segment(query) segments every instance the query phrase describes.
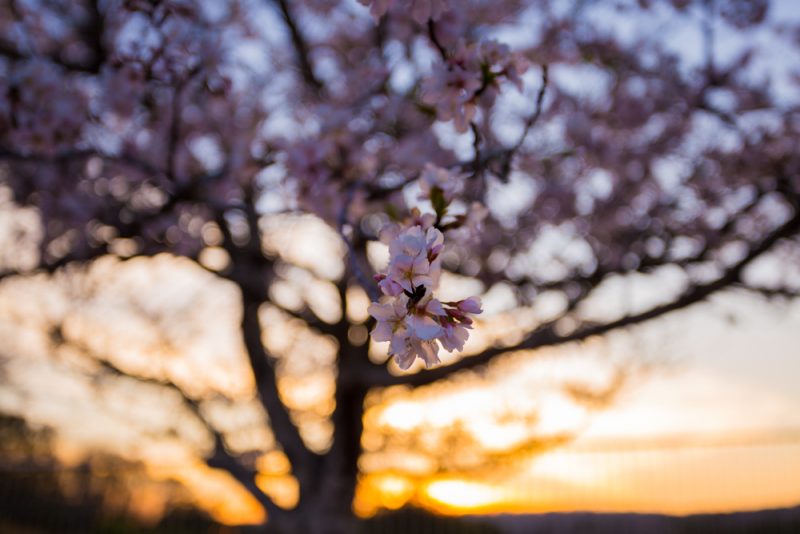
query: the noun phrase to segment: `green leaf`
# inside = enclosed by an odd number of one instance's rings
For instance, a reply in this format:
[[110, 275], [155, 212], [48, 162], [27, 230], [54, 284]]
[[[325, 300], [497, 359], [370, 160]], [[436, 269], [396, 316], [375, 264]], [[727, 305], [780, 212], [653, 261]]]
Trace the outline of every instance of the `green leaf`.
[[436, 213], [438, 219], [443, 218], [447, 211], [447, 202], [444, 196], [444, 191], [440, 188], [435, 186], [431, 188], [430, 197], [431, 202], [434, 209]]
[[391, 220], [396, 222], [400, 220], [400, 217], [397, 209], [392, 203], [387, 203], [385, 209], [388, 216]]

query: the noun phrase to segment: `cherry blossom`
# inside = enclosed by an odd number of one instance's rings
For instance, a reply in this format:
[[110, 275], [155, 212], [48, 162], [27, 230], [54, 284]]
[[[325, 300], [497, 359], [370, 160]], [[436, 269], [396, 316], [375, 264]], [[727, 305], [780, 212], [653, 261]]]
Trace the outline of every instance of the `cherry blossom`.
[[425, 82], [422, 87], [423, 101], [435, 108], [438, 118], [443, 121], [453, 120], [456, 130], [460, 132], [466, 132], [477, 111], [477, 104], [474, 96], [481, 85], [480, 71], [467, 69], [462, 66], [454, 64], [444, 68], [438, 68]]
[[389, 266], [388, 277], [398, 284], [407, 292], [413, 292], [422, 288], [430, 290], [438, 283], [441, 269], [439, 255], [443, 246], [443, 234], [435, 228], [429, 228], [425, 233], [420, 226], [414, 226], [402, 232], [390, 243], [389, 248], [391, 259]]
[[371, 335], [375, 341], [389, 341], [389, 353], [395, 360], [401, 369], [408, 369], [418, 356], [425, 362], [426, 367], [439, 363], [437, 338], [441, 340], [445, 334], [444, 317], [448, 316], [441, 303], [429, 295], [418, 300], [413, 294], [410, 298], [407, 294], [384, 298], [382, 302], [370, 304], [368, 311], [376, 320], [376, 325]]
[[[389, 223], [381, 231], [381, 240], [388, 244], [390, 259], [386, 272], [374, 276], [383, 295], [380, 301], [371, 304], [367, 312], [377, 321], [371, 335], [374, 341], [390, 343], [389, 354], [402, 370], [408, 369], [417, 358], [422, 359], [427, 367], [439, 363], [438, 352], [440, 345], [449, 351], [462, 351], [473, 321], [470, 315], [482, 313], [479, 297], [473, 297], [444, 305], [434, 295], [438, 288], [441, 271], [441, 253], [445, 245], [444, 235], [436, 226], [439, 217], [414, 209], [404, 223]], [[419, 182], [427, 182], [427, 191], [437, 190], [445, 206], [454, 195], [456, 179], [448, 170], [427, 164]], [[443, 194], [444, 188], [452, 194]]]
[[475, 117], [480, 102], [491, 105], [501, 87], [500, 82], [506, 80], [510, 82], [519, 90], [523, 90], [523, 82], [521, 76], [529, 67], [528, 61], [519, 53], [512, 52], [508, 46], [492, 39], [471, 44], [461, 38], [453, 52], [434, 68], [433, 72], [424, 82], [422, 88], [422, 98], [425, 103], [434, 107], [438, 118], [443, 121], [453, 121], [457, 132], [465, 132]]
[[[692, 306], [729, 287], [772, 295], [797, 295], [792, 270], [765, 286], [754, 283], [752, 265], [765, 261], [795, 266], [800, 232], [800, 169], [797, 73], [790, 62], [773, 62], [776, 52], [796, 53], [800, 30], [767, 0], [726, 2], [695, 1], [583, 2], [580, 9], [563, 9], [569, 2], [402, 0], [325, 0], [226, 1], [72, 0], [68, 2], [18, 1], [0, 12], [0, 199], [35, 214], [41, 235], [30, 247], [37, 260], [21, 274], [68, 275], [104, 256], [180, 255], [236, 288], [242, 299], [242, 331], [260, 401], [292, 466], [301, 497], [295, 510], [283, 510], [254, 485], [250, 458], [227, 463], [284, 532], [323, 532], [337, 511], [351, 515], [360, 455], [343, 445], [309, 450], [303, 421], [274, 389], [299, 354], [273, 354], [260, 322], [265, 309], [277, 308], [306, 330], [336, 336], [337, 355], [323, 359], [330, 391], [343, 392], [324, 427], [360, 420], [369, 388], [403, 384], [417, 386], [491, 363], [502, 353], [598, 336]], [[498, 283], [508, 290], [509, 307], [533, 308], [544, 293], [565, 304], [562, 314], [509, 338], [505, 347], [476, 344], [480, 299], [444, 300], [448, 272], [490, 291]], [[590, 304], [621, 279], [675, 271], [684, 286], [654, 307], [619, 310], [623, 315], [589, 315]], [[355, 286], [370, 295], [374, 342], [388, 343], [387, 352], [400, 368], [439, 365], [440, 350], [466, 352], [433, 373], [395, 373], [370, 358], [364, 314], [349, 313]], [[303, 251], [312, 259], [304, 263], [280, 240], [295, 220], [324, 227], [335, 252]], [[342, 322], [332, 326], [313, 287], [339, 288]], [[281, 284], [299, 280], [295, 268], [315, 278], [306, 300], [279, 299]], [[341, 444], [360, 444], [358, 424], [335, 428]], [[375, 266], [372, 249], [388, 248], [388, 264]], [[228, 258], [215, 267], [202, 259], [209, 250]], [[11, 261], [0, 267], [0, 278], [20, 275]], [[319, 460], [338, 468], [318, 473]]]
[[463, 181], [465, 177], [461, 174], [457, 174], [447, 169], [428, 163], [423, 169], [419, 182], [421, 193], [421, 198], [432, 199], [433, 190], [438, 189], [443, 196], [445, 201], [450, 202], [462, 191], [464, 186]]

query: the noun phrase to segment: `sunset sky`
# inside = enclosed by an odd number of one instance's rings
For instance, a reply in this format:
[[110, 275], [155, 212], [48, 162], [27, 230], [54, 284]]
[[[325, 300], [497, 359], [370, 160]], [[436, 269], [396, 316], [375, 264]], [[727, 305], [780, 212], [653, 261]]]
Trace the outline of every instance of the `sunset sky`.
[[[634, 330], [538, 353], [511, 355], [494, 364], [484, 376], [471, 374], [411, 393], [401, 388], [376, 393], [365, 416], [363, 476], [354, 507], [362, 516], [410, 504], [449, 514], [586, 510], [657, 512], [680, 514], [789, 506], [800, 502], [800, 365], [796, 333], [800, 327], [800, 305], [766, 301], [745, 293], [729, 293]], [[199, 458], [205, 446], [202, 431], [177, 406], [178, 398], [136, 381], [114, 380], [97, 390], [89, 351], [124, 370], [156, 378], [165, 376], [194, 396], [218, 390], [234, 400], [233, 404], [206, 402], [209, 417], [231, 431], [231, 444], [242, 449], [273, 442], [249, 393], [252, 383], [238, 348], [235, 291], [189, 263], [164, 256], [125, 263], [100, 262], [86, 281], [37, 278], [4, 281], [0, 288], [0, 328], [5, 339], [5, 385], [0, 391], [0, 410], [21, 414], [32, 424], [57, 428], [60, 456], [68, 463], [78, 461], [87, 450], [102, 450], [146, 463], [153, 478], [180, 480], [217, 520], [230, 524], [259, 521], [263, 513], [253, 499], [225, 474], [208, 469]], [[266, 312], [267, 342], [277, 354], [292, 354], [284, 369], [284, 394], [301, 419], [301, 431], [310, 446], [325, 448], [330, 435], [330, 349], [323, 341], [304, 337], [272, 312]], [[261, 457], [259, 485], [280, 503], [291, 507], [297, 491], [284, 456], [275, 450]], [[526, 313], [506, 316], [502, 290], [486, 297], [486, 316], [475, 330], [474, 343], [513, 335], [513, 324], [525, 325]], [[588, 406], [564, 395], [564, 384], [601, 384], [619, 367], [627, 370], [622, 387], [608, 405]], [[626, 305], [645, 305], [669, 289], [668, 276], [656, 283], [616, 282], [598, 306], [611, 315], [627, 283], [635, 298]], [[64, 333], [80, 348], [54, 350], [48, 345], [47, 324], [63, 321]], [[301, 298], [310, 279], [300, 275], [283, 298]], [[174, 427], [175, 439], [160, 439], [157, 433]], [[284, 238], [284, 246], [314, 243]], [[442, 291], [462, 291], [454, 279]], [[332, 266], [316, 283], [338, 274]], [[168, 316], [161, 328], [147, 322]], [[325, 301], [316, 304], [324, 316]]]
[[[480, 512], [627, 511], [684, 514], [791, 506], [800, 502], [800, 392], [795, 384], [800, 372], [796, 331], [800, 326], [800, 307], [773, 305], [745, 295], [730, 295], [669, 318], [639, 334], [644, 354], [661, 343], [668, 357], [630, 384], [610, 407], [588, 416], [574, 442], [521, 462], [508, 476], [492, 474], [478, 481], [465, 478], [428, 482], [418, 501], [444, 513]], [[550, 417], [570, 419], [576, 414], [556, 407]]]
[[[735, 289], [717, 293], [708, 300], [626, 330], [542, 350], [502, 355], [481, 371], [468, 371], [431, 386], [375, 388], [366, 397], [355, 511], [363, 518], [409, 505], [448, 515], [587, 511], [689, 514], [800, 506], [800, 299], [788, 303]], [[241, 293], [235, 285], [208, 271], [222, 271], [230, 259], [218, 240], [206, 239], [198, 263], [166, 254], [126, 260], [104, 256], [86, 268], [0, 279], [0, 414], [21, 417], [33, 430], [54, 429], [53, 456], [69, 469], [100, 452], [139, 466], [152, 481], [178, 481], [195, 505], [225, 525], [260, 523], [266, 514], [254, 497], [226, 472], [210, 468], [205, 461], [213, 447], [209, 427], [224, 436], [229, 452], [246, 458], [258, 473], [255, 482], [279, 507], [293, 508], [300, 490], [256, 393], [241, 334]], [[267, 193], [258, 213], [264, 257], [278, 258], [265, 304], [252, 315], [254, 324], [261, 320], [263, 343], [274, 362], [278, 393], [308, 450], [325, 453], [333, 439], [338, 342], [290, 315], [308, 312], [327, 325], [349, 316], [338, 340], [370, 349], [368, 358], [400, 374], [384, 344], [367, 341], [368, 294], [355, 284], [340, 287], [348, 306], [343, 310], [336, 283], [346, 271], [347, 247], [337, 231], [313, 215], [272, 214], [287, 204]], [[484, 308], [466, 345], [465, 355], [493, 346], [509, 346], [568, 307], [566, 293], [545, 290], [523, 306], [505, 281], [486, 287], [475, 279], [444, 274], [437, 297], [446, 303], [480, 294]], [[596, 290], [573, 311], [585, 324], [604, 323], [677, 299], [693, 281], [700, 284], [716, 276], [719, 265], [704, 265], [692, 274], [673, 265], [642, 274], [602, 276]], [[700, 25], [688, 15], [637, 20], [602, 12], [606, 5], [597, 1], [598, 19], [624, 37], [640, 32], [667, 32], [688, 69], [702, 61]], [[0, 186], [0, 256], [33, 266], [39, 254], [36, 241], [44, 232], [34, 210], [15, 205], [6, 186]], [[565, 227], [546, 226], [528, 252], [504, 260], [522, 270], [548, 261], [553, 250], [580, 255], [580, 243], [570, 241]], [[491, 182], [487, 205], [513, 220], [536, 192], [512, 174], [507, 182]], [[754, 281], [798, 281], [798, 272], [777, 245], [744, 272]], [[721, 63], [734, 56], [750, 38], [764, 43], [759, 53], [775, 49], [774, 36], [764, 29], [734, 33], [721, 29], [716, 42]], [[136, 515], [155, 522], [165, 513], [167, 498], [152, 485], [133, 488]], [[589, 94], [604, 91], [588, 71], [561, 65], [551, 71], [554, 82]], [[763, 63], [780, 97], [800, 57], [774, 53]], [[390, 249], [374, 240], [365, 251], [374, 273], [385, 267]], [[512, 44], [529, 38], [524, 20], [497, 35]], [[769, 14], [776, 20], [800, 15], [794, 0], [783, 0]], [[474, 142], [463, 136], [449, 139], [467, 160], [479, 144], [477, 129]], [[660, 169], [667, 180], [680, 176], [676, 161], [665, 161]], [[572, 331], [573, 316], [555, 323], [558, 335]], [[509, 106], [530, 104], [530, 93], [509, 97]], [[413, 185], [404, 189], [409, 206], [421, 202]], [[221, 232], [216, 222], [199, 222], [200, 233]], [[556, 271], [565, 266], [553, 260], [542, 268]], [[462, 356], [443, 352], [444, 365]], [[538, 74], [528, 72], [532, 87], [538, 87]], [[408, 372], [425, 372], [420, 360]], [[721, 135], [698, 127], [699, 135]]]

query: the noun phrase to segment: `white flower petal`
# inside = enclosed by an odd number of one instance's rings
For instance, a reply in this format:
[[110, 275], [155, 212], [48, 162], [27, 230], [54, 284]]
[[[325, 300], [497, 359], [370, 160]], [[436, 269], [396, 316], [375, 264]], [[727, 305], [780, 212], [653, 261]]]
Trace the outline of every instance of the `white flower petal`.
[[422, 340], [430, 340], [435, 338], [442, 334], [443, 330], [440, 324], [431, 317], [427, 315], [416, 314], [412, 314], [406, 317], [406, 322], [412, 335]]

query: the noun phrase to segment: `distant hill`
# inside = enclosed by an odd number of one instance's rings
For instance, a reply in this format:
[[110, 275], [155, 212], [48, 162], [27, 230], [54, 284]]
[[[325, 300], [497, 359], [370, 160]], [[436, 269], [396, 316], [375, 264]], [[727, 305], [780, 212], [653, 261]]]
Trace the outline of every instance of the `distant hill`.
[[569, 534], [574, 533], [611, 534], [635, 532], [643, 532], [649, 534], [739, 533], [754, 534], [796, 534], [800, 533], [800, 506], [792, 508], [721, 514], [704, 514], [681, 517], [651, 514], [556, 513], [537, 515], [519, 515], [473, 516], [472, 518], [477, 524], [494, 526], [502, 534], [544, 534], [548, 533]]

